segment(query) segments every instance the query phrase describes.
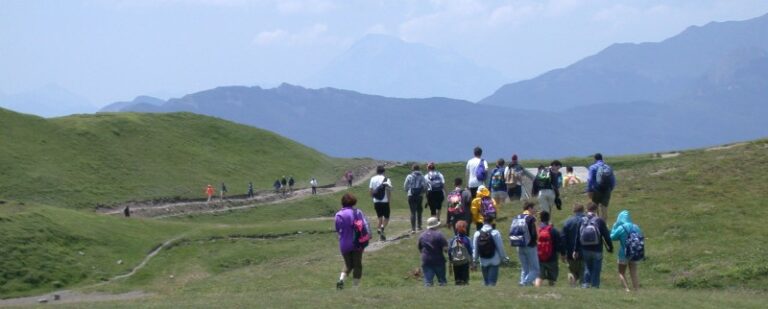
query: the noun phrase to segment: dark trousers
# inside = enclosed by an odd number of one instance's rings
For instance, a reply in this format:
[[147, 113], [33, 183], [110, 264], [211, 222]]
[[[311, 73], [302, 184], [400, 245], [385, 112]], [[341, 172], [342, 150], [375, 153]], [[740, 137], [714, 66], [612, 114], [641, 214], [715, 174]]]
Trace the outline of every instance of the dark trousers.
[[417, 226], [420, 230], [422, 227], [422, 217], [423, 207], [422, 209], [423, 195], [418, 195], [416, 196], [408, 196], [408, 200], [410, 211], [410, 219], [412, 230], [416, 230]]
[[360, 279], [362, 275], [362, 259], [363, 251], [352, 251], [342, 255], [344, 260], [345, 266], [344, 272], [348, 275], [351, 271], [353, 279]]
[[466, 285], [469, 283], [470, 273], [470, 265], [468, 262], [467, 264], [459, 266], [452, 265], [453, 269], [455, 282], [456, 285]]

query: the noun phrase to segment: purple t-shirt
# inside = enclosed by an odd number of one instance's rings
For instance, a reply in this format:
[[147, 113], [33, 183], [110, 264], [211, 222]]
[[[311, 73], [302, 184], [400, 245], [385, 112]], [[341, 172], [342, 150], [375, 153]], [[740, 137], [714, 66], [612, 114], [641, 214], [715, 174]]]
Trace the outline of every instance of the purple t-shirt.
[[363, 220], [364, 224], [367, 229], [368, 224], [364, 214], [359, 210], [353, 207], [344, 207], [335, 214], [335, 226], [339, 239], [339, 247], [342, 254], [345, 254], [357, 250], [354, 245], [354, 232], [353, 228], [355, 217], [355, 213], [359, 211], [359, 218]]
[[428, 229], [419, 237], [418, 247], [421, 253], [422, 265], [443, 265], [447, 262], [443, 253], [443, 249], [447, 247], [448, 245], [447, 241], [441, 232], [436, 230]]

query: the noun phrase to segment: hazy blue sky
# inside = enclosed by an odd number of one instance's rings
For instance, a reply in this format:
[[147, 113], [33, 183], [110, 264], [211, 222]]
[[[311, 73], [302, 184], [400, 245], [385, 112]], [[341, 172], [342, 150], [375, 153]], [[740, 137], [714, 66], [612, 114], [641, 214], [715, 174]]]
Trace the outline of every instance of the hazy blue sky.
[[456, 52], [484, 66], [493, 67], [507, 76], [510, 82], [533, 77], [548, 70], [564, 66], [617, 42], [659, 41], [679, 33], [690, 25], [703, 25], [710, 21], [744, 20], [768, 13], [768, 0], [738, 0], [726, 1], [704, 0], [655, 1], [651, 0], [445, 1], [333, 1], [329, 0], [289, 1], [257, 0], [72, 0], [65, 1], [0, 0], [0, 94], [20, 93], [53, 84], [83, 96], [98, 106], [144, 94], [166, 98], [222, 85], [252, 85], [273, 86], [282, 81], [297, 83], [316, 71], [367, 33], [382, 33]]

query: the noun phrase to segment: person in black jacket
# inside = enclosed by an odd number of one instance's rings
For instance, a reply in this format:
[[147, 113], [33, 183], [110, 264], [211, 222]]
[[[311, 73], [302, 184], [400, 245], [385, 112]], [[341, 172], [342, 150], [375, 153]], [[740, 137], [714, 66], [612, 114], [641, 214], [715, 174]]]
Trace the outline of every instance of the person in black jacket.
[[539, 204], [540, 210], [548, 212], [552, 215], [552, 206], [556, 206], [559, 211], [561, 208], [561, 204], [559, 190], [559, 186], [561, 176], [559, 171], [562, 166], [561, 162], [557, 160], [553, 160], [548, 168], [544, 168], [543, 166], [539, 166], [539, 170], [533, 181], [532, 194], [537, 196]]
[[564, 254], [563, 259], [568, 265], [569, 271], [568, 278], [571, 286], [576, 286], [583, 277], [584, 270], [583, 261], [580, 256], [578, 259], [574, 258], [574, 254], [576, 247], [576, 240], [579, 236], [579, 232], [582, 221], [585, 215], [584, 213], [585, 207], [581, 204], [574, 204], [573, 209], [573, 215], [567, 219], [562, 228], [562, 243], [564, 247]]
[[[583, 258], [585, 268], [584, 277], [582, 281], [582, 288], [599, 288], [603, 257], [603, 246], [606, 245], [608, 253], [613, 253], [613, 245], [610, 239], [610, 232], [607, 228], [605, 221], [596, 214], [598, 207], [594, 202], [590, 202], [587, 207], [587, 214], [583, 219], [580, 227], [579, 236], [576, 240], [576, 248], [573, 254], [574, 259], [581, 257]], [[596, 243], [587, 243], [591, 240], [595, 240]]]
[[550, 222], [550, 214], [546, 211], [539, 214], [541, 223], [538, 232], [538, 253], [540, 269], [540, 280], [547, 280], [550, 286], [555, 286], [559, 272], [559, 256], [564, 256], [565, 252], [559, 231]]

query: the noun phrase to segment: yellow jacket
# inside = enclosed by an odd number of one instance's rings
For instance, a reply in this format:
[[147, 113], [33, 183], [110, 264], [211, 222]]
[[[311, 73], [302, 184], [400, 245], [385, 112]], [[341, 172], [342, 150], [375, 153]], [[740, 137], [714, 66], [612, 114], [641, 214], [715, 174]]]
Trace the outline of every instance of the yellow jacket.
[[[490, 191], [486, 187], [482, 186], [478, 188], [476, 198], [472, 200], [471, 207], [472, 221], [475, 223], [483, 224], [484, 218], [481, 212], [481, 201], [483, 197], [490, 197]], [[491, 200], [496, 208], [497, 206], [495, 202], [496, 201]], [[497, 207], [496, 209], [497, 213], [500, 211]]]

